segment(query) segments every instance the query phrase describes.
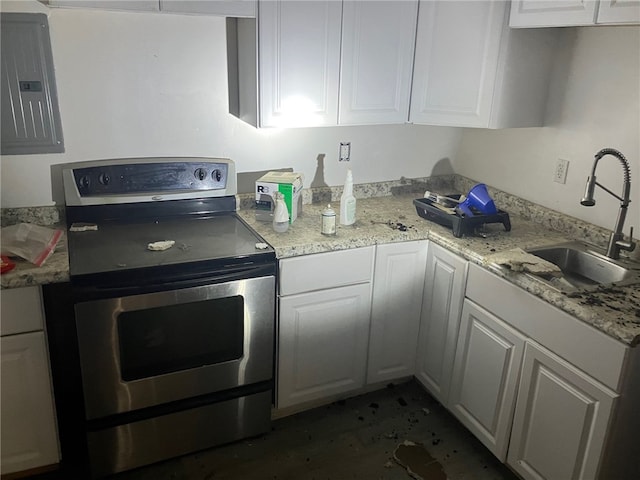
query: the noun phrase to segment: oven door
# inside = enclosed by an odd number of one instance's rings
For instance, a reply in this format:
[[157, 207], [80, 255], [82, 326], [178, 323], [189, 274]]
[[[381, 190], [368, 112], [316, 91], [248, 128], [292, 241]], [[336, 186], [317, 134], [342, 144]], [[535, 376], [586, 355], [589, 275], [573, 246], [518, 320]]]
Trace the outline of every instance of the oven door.
[[75, 304], [76, 322], [87, 420], [165, 404], [272, 380], [273, 370], [275, 299], [275, 276], [265, 276], [181, 289], [83, 302]]

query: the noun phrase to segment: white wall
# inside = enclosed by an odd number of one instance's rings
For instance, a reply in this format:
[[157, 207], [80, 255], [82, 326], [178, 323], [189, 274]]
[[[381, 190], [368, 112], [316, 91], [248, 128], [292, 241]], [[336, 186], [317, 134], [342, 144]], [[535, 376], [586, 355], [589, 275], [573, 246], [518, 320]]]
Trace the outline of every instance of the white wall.
[[[558, 57], [557, 74], [551, 89], [545, 128], [511, 129], [493, 131], [466, 129], [454, 163], [456, 172], [556, 210], [609, 229], [613, 228], [620, 202], [599, 188], [596, 188], [596, 206], [588, 208], [580, 205], [587, 177], [590, 173], [595, 153], [606, 146], [618, 149], [628, 158], [631, 166], [632, 190], [632, 203], [628, 212], [625, 234], [629, 233], [628, 226], [634, 225], [636, 239], [640, 233], [640, 27], [634, 26], [565, 28], [563, 47]], [[611, 155], [600, 160], [596, 173], [598, 181], [617, 194], [621, 193], [623, 176], [621, 163]], [[554, 164], [559, 157], [570, 160], [566, 184], [553, 183]]]
[[[244, 172], [289, 167], [304, 174], [307, 187], [315, 175], [318, 154], [326, 154], [324, 179], [327, 185], [342, 185], [347, 165], [337, 160], [340, 141], [351, 141], [351, 165], [356, 183], [430, 175], [438, 160], [453, 157], [462, 133], [460, 129], [406, 125], [276, 130], [272, 129], [256, 130], [228, 113], [225, 34], [225, 20], [219, 17], [175, 15], [160, 13], [116, 12], [53, 8], [48, 10], [57, 86], [66, 150], [65, 154], [4, 156], [1, 163], [1, 207], [39, 206], [52, 204], [50, 165], [96, 159], [147, 156], [220, 156], [235, 159], [238, 172]], [[19, 10], [30, 4], [44, 9], [33, 1], [21, 3]], [[1, 1], [4, 10], [11, 8], [11, 2]]]

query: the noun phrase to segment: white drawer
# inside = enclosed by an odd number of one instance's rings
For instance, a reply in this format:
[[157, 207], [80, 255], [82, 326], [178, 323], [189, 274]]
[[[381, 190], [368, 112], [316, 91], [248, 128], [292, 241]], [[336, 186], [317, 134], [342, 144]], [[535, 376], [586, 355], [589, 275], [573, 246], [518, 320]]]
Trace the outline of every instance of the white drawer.
[[280, 261], [279, 295], [289, 295], [361, 283], [371, 282], [373, 265], [375, 246], [316, 254], [284, 259]]
[[0, 290], [0, 336], [43, 330], [44, 323], [40, 288], [39, 286], [11, 289], [4, 289]]

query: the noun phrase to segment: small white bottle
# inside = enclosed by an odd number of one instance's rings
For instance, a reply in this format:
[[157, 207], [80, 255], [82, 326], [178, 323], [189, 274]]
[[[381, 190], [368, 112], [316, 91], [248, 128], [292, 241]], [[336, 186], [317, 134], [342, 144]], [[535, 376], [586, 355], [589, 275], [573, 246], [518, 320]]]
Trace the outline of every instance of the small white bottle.
[[283, 195], [279, 192], [275, 192], [275, 207], [273, 217], [273, 230], [279, 233], [283, 233], [287, 231], [289, 226], [289, 215], [287, 207], [284, 201]]
[[351, 170], [348, 168], [344, 187], [340, 202], [340, 224], [345, 225], [352, 225], [356, 219], [356, 200], [353, 194], [353, 179]]
[[322, 216], [321, 233], [324, 235], [336, 235], [336, 215], [330, 204], [322, 212]]

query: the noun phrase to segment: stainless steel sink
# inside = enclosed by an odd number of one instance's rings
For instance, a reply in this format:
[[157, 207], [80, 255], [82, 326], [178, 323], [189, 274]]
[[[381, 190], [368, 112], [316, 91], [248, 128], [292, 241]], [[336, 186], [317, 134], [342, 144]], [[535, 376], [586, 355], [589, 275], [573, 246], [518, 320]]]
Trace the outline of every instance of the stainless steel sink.
[[564, 291], [573, 291], [597, 288], [601, 286], [628, 285], [640, 282], [640, 263], [638, 263], [623, 259], [613, 260], [609, 258], [595, 248], [580, 242], [572, 242], [528, 249], [528, 252], [558, 266], [562, 272], [562, 277], [544, 276], [540, 277], [557, 289]]

